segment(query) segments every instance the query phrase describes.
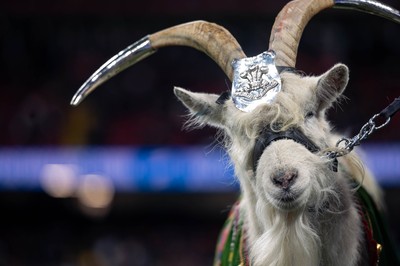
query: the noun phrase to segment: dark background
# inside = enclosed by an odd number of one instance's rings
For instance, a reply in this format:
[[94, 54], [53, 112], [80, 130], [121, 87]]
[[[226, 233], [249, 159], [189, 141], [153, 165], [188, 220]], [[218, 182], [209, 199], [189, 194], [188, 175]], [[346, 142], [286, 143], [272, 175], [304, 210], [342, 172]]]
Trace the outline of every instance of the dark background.
[[[0, 148], [103, 146], [160, 146], [211, 145], [216, 131], [208, 128], [192, 131], [182, 131], [185, 110], [173, 96], [172, 89], [174, 85], [197, 91], [220, 93], [230, 87], [230, 82], [212, 60], [199, 52], [189, 48], [177, 47], [165, 48], [103, 85], [78, 107], [70, 107], [69, 101], [77, 89], [96, 69], [117, 52], [146, 35], [176, 24], [199, 19], [215, 22], [227, 28], [237, 39], [248, 56], [257, 55], [268, 48], [269, 33], [275, 16], [286, 1], [204, 1], [196, 0], [174, 1], [7, 1], [0, 4]], [[23, 191], [17, 190], [0, 190], [0, 265], [210, 265], [218, 232], [226, 216], [229, 205], [234, 202], [237, 193], [117, 193], [112, 205], [105, 215], [89, 215], [74, 198], [54, 199], [42, 191]], [[346, 63], [351, 70], [348, 88], [345, 94], [349, 99], [331, 110], [329, 117], [338, 130], [353, 134], [375, 113], [379, 112], [399, 94], [400, 25], [373, 16], [342, 10], [327, 10], [317, 15], [305, 30], [299, 49], [297, 67], [308, 74], [319, 75], [338, 62]], [[400, 221], [397, 204], [400, 200], [398, 186], [386, 187], [389, 216], [396, 240], [400, 239], [397, 227]], [[395, 118], [391, 124], [368, 139], [370, 143], [399, 143], [399, 118]], [[385, 1], [400, 9], [400, 1]]]

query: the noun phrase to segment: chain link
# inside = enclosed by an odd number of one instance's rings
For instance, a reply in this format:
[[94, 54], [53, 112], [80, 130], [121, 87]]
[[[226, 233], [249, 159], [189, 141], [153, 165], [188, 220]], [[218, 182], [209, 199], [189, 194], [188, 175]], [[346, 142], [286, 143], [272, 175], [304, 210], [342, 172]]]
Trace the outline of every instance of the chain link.
[[371, 134], [377, 130], [382, 128], [387, 125], [390, 121], [390, 116], [384, 122], [380, 124], [375, 121], [381, 114], [376, 114], [370, 118], [368, 122], [360, 129], [359, 133], [352, 138], [341, 138], [336, 144], [337, 150], [333, 151], [328, 151], [326, 156], [332, 159], [343, 156], [351, 152], [354, 148], [356, 146], [360, 145], [362, 141], [368, 138]]

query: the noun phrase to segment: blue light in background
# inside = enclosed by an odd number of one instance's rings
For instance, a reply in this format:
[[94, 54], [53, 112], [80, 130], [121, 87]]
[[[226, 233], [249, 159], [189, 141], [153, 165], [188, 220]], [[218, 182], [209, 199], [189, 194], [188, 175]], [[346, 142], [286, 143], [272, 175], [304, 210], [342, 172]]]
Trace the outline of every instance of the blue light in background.
[[181, 192], [209, 192], [237, 190], [238, 186], [233, 177], [233, 170], [227, 166], [228, 162], [224, 161], [224, 152], [220, 150], [208, 151], [203, 147], [194, 147], [176, 148], [172, 147], [146, 148], [91, 147], [91, 148], [7, 148], [0, 149], [0, 190], [42, 190], [41, 175], [43, 168], [47, 165], [54, 164], [73, 165], [77, 170], [78, 180], [80, 175], [95, 174], [106, 176], [111, 179], [116, 190], [122, 192], [133, 192], [137, 191], [144, 192], [174, 191]]
[[[111, 180], [117, 192], [225, 192], [238, 190], [238, 184], [235, 180], [232, 167], [229, 167], [229, 161], [224, 151], [217, 149], [210, 151], [203, 147], [164, 147], [152, 148], [124, 147], [46, 148], [0, 148], [0, 189], [18, 191], [34, 191], [43, 190], [41, 179], [43, 169], [46, 165], [57, 164], [75, 166], [78, 183], [81, 175], [96, 174], [105, 176]], [[363, 144], [364, 158], [368, 166], [377, 177], [379, 183], [384, 186], [400, 186], [400, 144]]]
[[383, 144], [370, 144], [362, 146], [364, 155], [362, 157], [367, 165], [370, 169], [375, 175], [379, 183], [383, 186], [400, 186], [400, 144], [396, 143], [385, 143]]

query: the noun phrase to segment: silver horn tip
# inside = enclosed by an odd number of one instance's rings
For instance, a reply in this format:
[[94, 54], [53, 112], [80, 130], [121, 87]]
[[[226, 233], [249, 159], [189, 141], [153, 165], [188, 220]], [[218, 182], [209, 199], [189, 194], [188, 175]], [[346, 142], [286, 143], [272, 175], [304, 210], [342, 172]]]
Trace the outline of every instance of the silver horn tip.
[[79, 105], [82, 102], [84, 98], [80, 93], [76, 93], [73, 97], [71, 101], [70, 100], [70, 105], [75, 106]]
[[148, 36], [147, 36], [129, 46], [115, 55], [111, 58], [105, 63], [95, 72], [92, 75], [81, 87], [76, 93], [71, 100], [70, 104], [74, 106], [78, 105], [88, 95], [96, 88], [108, 80], [122, 71], [152, 54], [157, 50], [152, 47], [150, 40]]

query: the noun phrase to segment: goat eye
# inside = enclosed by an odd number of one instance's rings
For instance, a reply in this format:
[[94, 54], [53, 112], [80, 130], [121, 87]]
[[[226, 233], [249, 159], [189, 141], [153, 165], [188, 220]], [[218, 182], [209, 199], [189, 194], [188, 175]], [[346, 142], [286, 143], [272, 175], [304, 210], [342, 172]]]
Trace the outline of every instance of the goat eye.
[[315, 113], [312, 111], [308, 112], [307, 111], [305, 118], [308, 119], [309, 119], [315, 116]]

